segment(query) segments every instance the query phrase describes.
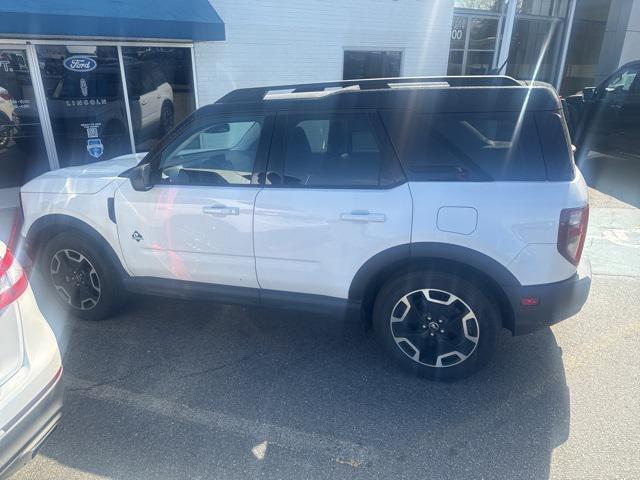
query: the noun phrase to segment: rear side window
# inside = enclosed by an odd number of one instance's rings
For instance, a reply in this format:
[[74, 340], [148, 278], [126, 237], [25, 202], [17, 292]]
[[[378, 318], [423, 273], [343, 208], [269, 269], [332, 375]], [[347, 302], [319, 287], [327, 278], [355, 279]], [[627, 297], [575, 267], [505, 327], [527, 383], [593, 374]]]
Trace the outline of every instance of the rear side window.
[[281, 185], [292, 187], [368, 188], [386, 186], [396, 183], [401, 175], [400, 167], [389, 144], [385, 140], [378, 116], [370, 113], [356, 113], [321, 112], [317, 113], [282, 115], [282, 151], [271, 155], [269, 171], [283, 171]]
[[567, 181], [574, 179], [574, 165], [572, 157], [570, 136], [568, 131], [560, 113], [554, 112], [538, 112], [536, 119], [543, 154], [547, 169], [548, 180], [557, 181]]
[[407, 111], [386, 111], [381, 114], [410, 180], [419, 181], [533, 181], [546, 179], [546, 171], [538, 140], [535, 120], [527, 114], [521, 118], [517, 112], [505, 112], [418, 114]]

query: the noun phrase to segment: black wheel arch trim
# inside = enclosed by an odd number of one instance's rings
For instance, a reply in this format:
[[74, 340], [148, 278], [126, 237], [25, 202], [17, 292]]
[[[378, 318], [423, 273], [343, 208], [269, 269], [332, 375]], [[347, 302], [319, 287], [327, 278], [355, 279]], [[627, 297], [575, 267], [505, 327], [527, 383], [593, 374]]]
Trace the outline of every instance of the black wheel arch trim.
[[43, 237], [48, 231], [54, 232], [50, 238], [59, 233], [67, 232], [71, 229], [79, 231], [94, 241], [96, 246], [106, 253], [110, 261], [121, 277], [127, 277], [129, 276], [116, 253], [108, 241], [94, 228], [85, 222], [69, 215], [61, 214], [50, 214], [38, 218], [30, 227], [26, 236], [26, 242], [27, 252], [34, 261], [37, 255], [47, 238]]
[[503, 265], [486, 255], [463, 246], [433, 242], [418, 242], [391, 247], [376, 254], [362, 265], [355, 275], [350, 286], [348, 297], [350, 303], [362, 305], [363, 319], [369, 320], [376, 293], [389, 276], [398, 271], [406, 271], [430, 263], [436, 266], [452, 265], [462, 269], [471, 269], [481, 278], [488, 281], [501, 310], [504, 326], [512, 330], [513, 325], [513, 310], [506, 294], [510, 288], [521, 287], [520, 281]]

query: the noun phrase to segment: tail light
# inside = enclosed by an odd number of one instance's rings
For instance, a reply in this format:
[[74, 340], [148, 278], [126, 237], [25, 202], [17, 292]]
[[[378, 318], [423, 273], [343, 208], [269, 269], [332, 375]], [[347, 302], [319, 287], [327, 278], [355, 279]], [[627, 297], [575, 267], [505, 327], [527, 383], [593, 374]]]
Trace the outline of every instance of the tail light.
[[3, 257], [0, 257], [0, 310], [15, 301], [26, 289], [28, 285], [28, 280], [26, 274], [18, 262], [14, 257], [7, 247]]
[[581, 208], [562, 209], [560, 219], [557, 246], [558, 250], [561, 255], [574, 265], [578, 265], [580, 261], [585, 241], [589, 215], [589, 205]]

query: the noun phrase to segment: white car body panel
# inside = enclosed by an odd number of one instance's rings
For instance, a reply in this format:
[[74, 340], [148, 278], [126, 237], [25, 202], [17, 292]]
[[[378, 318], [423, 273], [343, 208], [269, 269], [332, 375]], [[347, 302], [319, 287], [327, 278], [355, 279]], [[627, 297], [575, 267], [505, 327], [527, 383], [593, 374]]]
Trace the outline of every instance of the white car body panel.
[[65, 215], [77, 219], [93, 229], [112, 247], [126, 271], [126, 264], [120, 250], [117, 227], [109, 218], [108, 214], [107, 199], [113, 196], [119, 184], [129, 181], [125, 179], [117, 179], [102, 189], [99, 194], [81, 194], [75, 195], [65, 194], [29, 193], [21, 192], [24, 220], [21, 234], [26, 235], [30, 228], [39, 218], [51, 215]]
[[[22, 325], [24, 344], [24, 354], [20, 368], [0, 385], [0, 428], [22, 411], [26, 405], [41, 392], [54, 377], [62, 365], [61, 358], [55, 337], [48, 324], [42, 315], [33, 297], [30, 286], [15, 303], [15, 307], [19, 311]], [[4, 313], [0, 312], [0, 325], [5, 321]], [[0, 432], [0, 443], [3, 437]]]
[[[10, 122], [13, 121], [13, 117], [14, 107], [12, 100], [6, 100], [0, 97], [0, 112], [2, 112]], [[7, 95], [8, 91], [4, 88], [0, 87], [0, 93]]]
[[21, 188], [21, 193], [48, 193], [66, 195], [95, 194], [117, 178], [119, 174], [136, 165], [143, 159], [146, 153], [138, 153], [118, 157], [108, 160], [80, 166], [69, 167], [50, 171], [30, 181]]
[[123, 183], [128, 183], [127, 179], [117, 176], [138, 163], [146, 154], [142, 153], [133, 155], [127, 155], [109, 160], [79, 167], [72, 167], [48, 172], [23, 186], [21, 192], [24, 219], [22, 231], [24, 237], [38, 219], [50, 215], [65, 215], [83, 222], [92, 228], [107, 241], [118, 257], [126, 272], [126, 265], [120, 249], [117, 227], [109, 218], [107, 206], [107, 199], [114, 196], [115, 190]]
[[173, 103], [173, 90], [171, 86], [168, 82], [164, 82], [155, 89], [140, 95], [139, 101], [141, 129], [145, 129], [148, 128], [160, 120], [162, 106], [167, 100]]
[[[115, 200], [121, 251], [129, 271], [136, 276], [172, 279], [247, 287], [257, 287], [252, 233], [254, 201], [259, 189], [255, 187], [206, 187], [159, 185], [148, 191], [140, 192], [134, 190], [126, 180], [116, 192]], [[132, 236], [135, 231], [143, 237], [137, 242]]]
[[[260, 286], [265, 289], [315, 294], [347, 299], [351, 281], [358, 270], [366, 261], [377, 253], [394, 246], [409, 243], [411, 231], [411, 195], [407, 183], [391, 189], [335, 189], [267, 188], [261, 190], [256, 201], [254, 232], [256, 267]], [[362, 214], [362, 220], [353, 217], [369, 211], [370, 218]]]
[[[19, 298], [0, 311], [0, 365], [2, 365], [2, 375], [0, 379], [0, 449], [4, 437], [8, 432], [2, 429], [34, 400], [59, 372], [62, 365], [59, 350], [54, 334], [41, 313], [33, 295], [32, 288], [28, 287]], [[6, 246], [0, 242], [0, 258], [4, 257]], [[12, 345], [5, 345], [10, 341], [15, 343]], [[16, 336], [16, 326], [20, 335]]]
[[[524, 285], [536, 285], [564, 280], [575, 274], [576, 268], [557, 252], [557, 244], [560, 213], [562, 209], [582, 207], [588, 203], [586, 183], [578, 172], [576, 178], [570, 182], [410, 182], [414, 208], [412, 235], [412, 242], [435, 242], [461, 246], [481, 253], [497, 261], [506, 268]], [[442, 208], [451, 206], [472, 208], [477, 211], [477, 221], [475, 229], [468, 234], [454, 233], [450, 230], [456, 219], [451, 218], [446, 231], [440, 229], [443, 219], [438, 214]], [[461, 225], [459, 231], [468, 231], [465, 225]]]
[[11, 304], [0, 312], [0, 386], [9, 378], [15, 374], [22, 364], [23, 356], [23, 349], [22, 326], [17, 305]]

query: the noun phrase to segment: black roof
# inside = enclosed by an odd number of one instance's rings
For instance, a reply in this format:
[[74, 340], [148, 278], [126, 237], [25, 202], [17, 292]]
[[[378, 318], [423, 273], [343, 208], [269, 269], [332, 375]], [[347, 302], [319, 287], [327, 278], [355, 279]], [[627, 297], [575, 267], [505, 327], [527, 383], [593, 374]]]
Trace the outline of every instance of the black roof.
[[555, 110], [562, 108], [557, 94], [552, 88], [541, 86], [529, 86], [508, 76], [454, 76], [450, 77], [422, 77], [356, 80], [303, 84], [271, 86], [233, 90], [213, 104], [202, 108], [202, 113], [217, 113], [246, 111], [261, 112], [354, 109], [412, 109], [420, 112], [431, 113], [477, 112], [490, 111]]

